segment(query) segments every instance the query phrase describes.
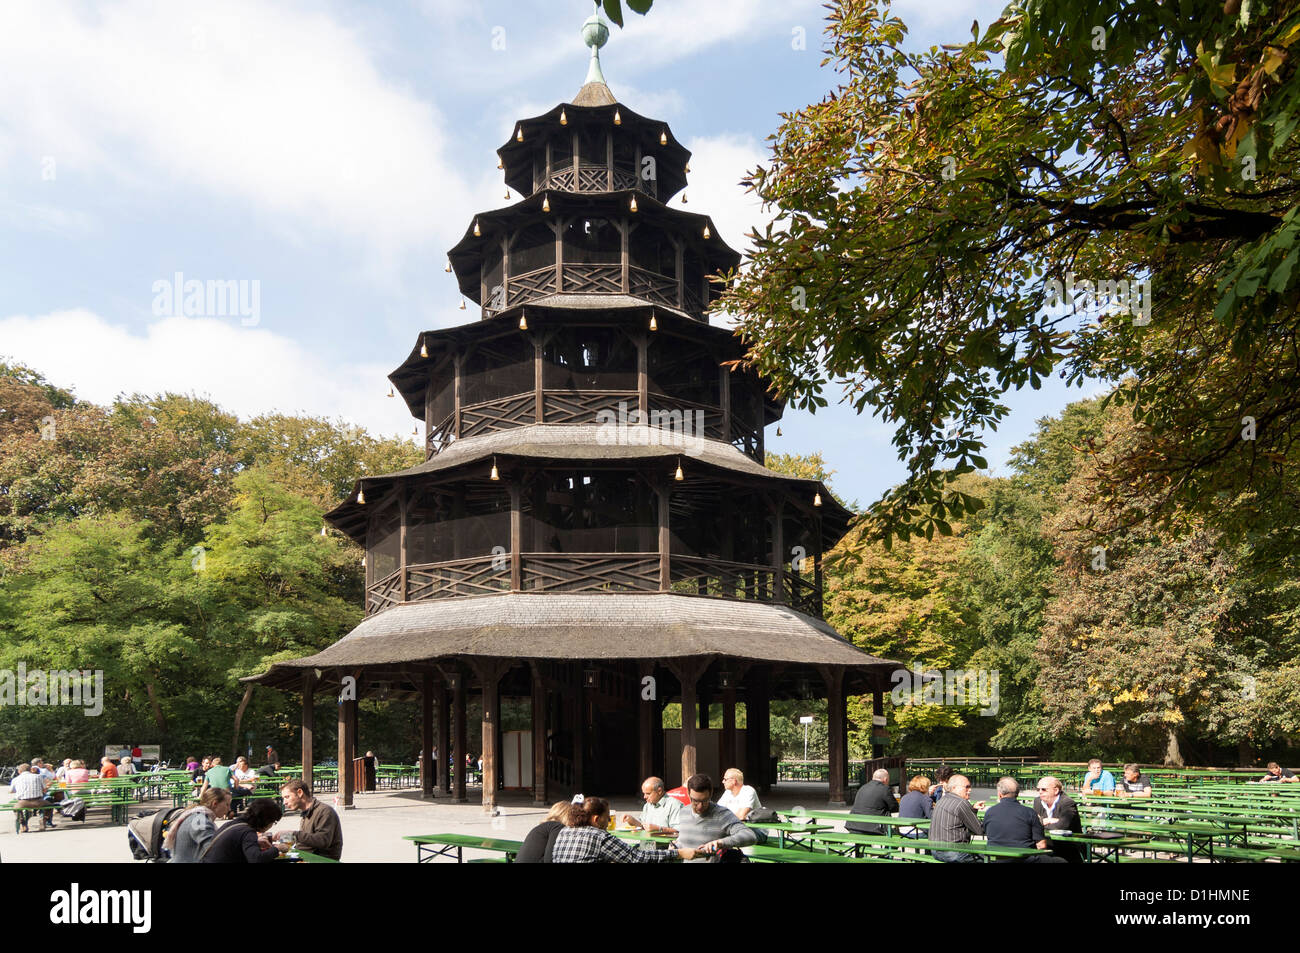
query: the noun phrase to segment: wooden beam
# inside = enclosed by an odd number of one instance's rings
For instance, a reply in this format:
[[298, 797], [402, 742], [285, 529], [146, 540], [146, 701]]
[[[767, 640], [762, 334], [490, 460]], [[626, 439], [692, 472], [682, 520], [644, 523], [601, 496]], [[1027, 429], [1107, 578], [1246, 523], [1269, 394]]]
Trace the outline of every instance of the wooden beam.
[[846, 802], [847, 760], [847, 732], [846, 701], [844, 693], [844, 669], [839, 666], [818, 666], [826, 686], [828, 706], [829, 803], [833, 806], [844, 806]]
[[547, 802], [546, 719], [546, 701], [547, 695], [540, 662], [530, 662], [532, 689], [532, 729], [533, 785], [533, 802], [535, 806], [545, 806]]
[[434, 797], [433, 751], [434, 679], [432, 673], [427, 671], [422, 674], [421, 704], [422, 708], [422, 753], [420, 767], [422, 798], [428, 800]]
[[510, 566], [511, 592], [520, 592], [522, 588], [522, 521], [520, 473], [511, 474], [509, 488], [511, 509], [510, 514]]
[[539, 424], [544, 421], [544, 383], [543, 344], [541, 338], [534, 333], [534, 421]]
[[621, 247], [621, 289], [623, 294], [630, 294], [630, 224], [625, 218], [619, 221], [619, 227]]
[[316, 680], [314, 671], [309, 669], [303, 673], [302, 690], [302, 733], [301, 742], [302, 780], [311, 787], [313, 781], [314, 767], [314, 695]]
[[658, 542], [660, 559], [659, 576], [659, 590], [665, 592], [671, 589], [670, 551], [671, 547], [670, 524], [670, 509], [671, 489], [661, 486], [657, 489], [658, 501], [658, 515], [659, 537]]
[[785, 593], [784, 566], [784, 502], [778, 499], [774, 502], [773, 511], [773, 546], [772, 555], [773, 577], [773, 602], [777, 604], [786, 602]]
[[513, 663], [510, 659], [478, 659], [470, 662], [481, 684], [482, 706], [482, 723], [481, 748], [483, 765], [482, 784], [482, 803], [484, 811], [490, 814], [495, 813], [498, 782], [500, 777], [500, 755], [498, 743], [498, 732], [500, 724], [500, 679]]
[[[883, 692], [879, 687], [875, 687], [872, 692], [872, 701], [873, 721], [869, 737], [878, 735], [882, 729], [877, 727], [875, 719], [879, 717], [883, 718], [885, 714], [883, 700]], [[872, 759], [884, 758], [884, 745], [871, 744]], [[873, 679], [873, 684], [879, 685], [878, 681]], [[901, 781], [906, 782], [905, 778]]]
[[731, 439], [730, 382], [730, 373], [727, 367], [719, 366], [720, 410], [722, 417], [722, 438], [724, 442], [729, 443]]
[[698, 680], [710, 663], [710, 658], [693, 657], [679, 660], [665, 660], [664, 664], [676, 675], [681, 686], [681, 785], [697, 772], [697, 694]]
[[462, 378], [462, 356], [458, 353], [454, 359], [454, 418], [453, 429], [456, 439], [460, 439], [461, 433]]
[[399, 549], [400, 589], [400, 600], [403, 604], [408, 601], [407, 542], [409, 493], [406, 484], [403, 484], [398, 498], [400, 514]]
[[457, 666], [447, 673], [453, 689], [452, 715], [454, 736], [452, 756], [453, 776], [453, 802], [458, 803], [467, 803], [466, 789], [467, 721], [467, 678], [464, 672]]
[[745, 770], [747, 779], [761, 794], [769, 791], [774, 780], [770, 775], [770, 715], [771, 667], [764, 665], [748, 673], [746, 680], [747, 746], [747, 766]]
[[[647, 677], [654, 679], [655, 664], [649, 662], [639, 662], [637, 694], [638, 702], [638, 766], [641, 779], [656, 775], [654, 756], [654, 733], [656, 726], [662, 732], [662, 720], [656, 692], [655, 697], [645, 698], [645, 681]], [[657, 718], [659, 725], [654, 725]]]
[[[354, 755], [354, 749], [351, 728], [352, 723], [351, 710], [356, 704], [355, 700], [344, 701], [340, 698], [338, 706], [338, 753], [337, 757], [338, 767], [338, 805], [344, 809], [352, 809], [354, 789], [351, 762]], [[344, 674], [351, 673], [340, 673], [340, 683]]]
[[649, 416], [648, 382], [648, 351], [650, 344], [650, 336], [646, 333], [641, 333], [636, 336], [637, 354], [637, 372], [638, 406], [642, 421], [648, 423]]
[[438, 712], [438, 729], [436, 778], [439, 790], [445, 795], [449, 795], [451, 791], [451, 779], [449, 771], [449, 764], [451, 740], [451, 700], [448, 693], [445, 679], [439, 679], [435, 691], [435, 701]]

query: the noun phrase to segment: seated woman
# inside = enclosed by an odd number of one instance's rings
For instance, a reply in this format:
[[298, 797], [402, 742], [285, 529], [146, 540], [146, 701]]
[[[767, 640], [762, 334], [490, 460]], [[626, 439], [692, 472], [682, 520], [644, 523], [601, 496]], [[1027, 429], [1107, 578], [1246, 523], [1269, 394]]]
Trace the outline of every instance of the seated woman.
[[215, 822], [229, 815], [231, 800], [229, 791], [218, 788], [210, 788], [203, 793], [198, 804], [185, 811], [169, 823], [164, 842], [172, 863], [200, 863], [216, 834]]
[[544, 821], [536, 826], [526, 835], [522, 847], [515, 860], [516, 863], [552, 863], [555, 840], [565, 826], [564, 820], [572, 803], [568, 801], [558, 801], [551, 808]]
[[[898, 817], [903, 818], [928, 818], [932, 817], [933, 803], [929, 794], [932, 782], [928, 777], [920, 775], [913, 777], [909, 783], [907, 791], [899, 801]], [[898, 829], [903, 836], [914, 837], [921, 837], [926, 833], [916, 827], [905, 827]]]
[[559, 832], [554, 843], [552, 863], [656, 863], [693, 859], [698, 852], [689, 848], [642, 849], [639, 845], [623, 841], [608, 832], [610, 809], [608, 801], [598, 797], [588, 797], [582, 804], [571, 804], [564, 820], [565, 829]]
[[243, 815], [230, 821], [219, 830], [202, 858], [201, 863], [265, 863], [274, 861], [279, 855], [279, 851], [264, 834], [282, 817], [282, 811], [272, 799], [267, 798], [253, 802]]

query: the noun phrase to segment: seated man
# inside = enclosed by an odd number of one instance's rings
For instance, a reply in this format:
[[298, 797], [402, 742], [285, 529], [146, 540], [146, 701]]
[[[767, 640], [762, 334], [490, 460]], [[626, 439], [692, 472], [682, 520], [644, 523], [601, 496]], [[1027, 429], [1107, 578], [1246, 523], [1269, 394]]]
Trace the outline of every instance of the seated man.
[[[879, 769], [873, 773], [872, 780], [862, 786], [858, 791], [851, 809], [852, 814], [880, 816], [890, 816], [899, 810], [899, 804], [889, 787], [889, 772], [885, 769]], [[851, 822], [845, 822], [845, 830], [852, 832], [870, 834], [883, 834], [885, 829], [880, 825]]]
[[686, 783], [692, 810], [682, 812], [678, 822], [677, 846], [691, 850], [698, 854], [686, 862], [709, 862], [714, 854], [755, 844], [757, 840], [756, 832], [744, 824], [731, 811], [712, 801], [713, 781], [706, 775], [697, 773], [689, 778]]
[[[305, 848], [321, 856], [340, 861], [343, 844], [340, 820], [334, 809], [314, 797], [309, 786], [299, 778], [293, 778], [283, 784], [280, 790], [286, 811], [301, 811], [301, 824], [299, 829], [291, 832], [283, 831], [276, 832], [276, 839], [286, 833], [292, 833], [293, 845]], [[282, 844], [282, 849], [289, 850], [289, 844]]]
[[1262, 782], [1296, 782], [1299, 780], [1294, 773], [1287, 769], [1281, 768], [1277, 762], [1268, 762], [1265, 776], [1259, 780]]
[[[39, 830], [44, 832], [53, 810], [44, 798], [49, 784], [37, 770], [31, 768], [30, 764], [24, 763], [18, 766], [17, 771], [11, 783], [11, 791], [18, 800], [12, 805], [16, 811], [39, 810], [40, 822]], [[27, 817], [20, 813], [19, 833], [29, 832]]]
[[[1022, 862], [1065, 863], [1064, 859], [1049, 852], [1049, 845], [1041, 822], [1036, 811], [1018, 802], [1019, 786], [1015, 779], [1003, 776], [997, 784], [998, 802], [986, 811], [983, 820], [983, 827], [989, 846], [1035, 848], [1044, 852], [1040, 855], [1023, 857]], [[994, 858], [998, 862], [1019, 862], [1009, 858]]]
[[1102, 763], [1100, 759], [1095, 758], [1088, 761], [1088, 770], [1081, 783], [1081, 794], [1087, 794], [1102, 793], [1106, 794], [1113, 793], [1115, 789], [1115, 783], [1113, 775], [1109, 772], [1102, 769]]
[[741, 821], [747, 820], [753, 811], [762, 807], [755, 789], [751, 786], [745, 785], [743, 773], [739, 769], [734, 768], [726, 770], [723, 781], [724, 792], [717, 800], [718, 806], [730, 811]]
[[[1075, 802], [1064, 794], [1059, 780], [1052, 776], [1045, 776], [1038, 781], [1037, 796], [1033, 803], [1033, 810], [1038, 816], [1046, 834], [1056, 831], [1068, 831], [1074, 834], [1082, 834], [1082, 822]], [[1055, 855], [1073, 863], [1083, 863], [1083, 856], [1077, 845], [1055, 839], [1050, 842]]]
[[[945, 793], [933, 807], [930, 833], [930, 841], [954, 844], [970, 844], [973, 835], [982, 835], [984, 831], [974, 809], [969, 801], [972, 784], [967, 777], [954, 773], [945, 784]], [[964, 863], [981, 861], [978, 856], [966, 852], [934, 849], [933, 856], [940, 861]], [[979, 802], [975, 807], [983, 807], [984, 802]]]
[[677, 822], [682, 810], [682, 804], [674, 798], [666, 796], [666, 790], [663, 780], [657, 777], [650, 777], [644, 780], [641, 789], [645, 801], [639, 819], [631, 814], [623, 814], [623, 821], [631, 827], [640, 828], [649, 832], [662, 832], [677, 833]]
[[1131, 763], [1125, 765], [1121, 782], [1118, 786], [1115, 793], [1122, 797], [1142, 797], [1149, 798], [1152, 794], [1152, 787], [1150, 781], [1141, 771], [1140, 767], [1136, 764]]

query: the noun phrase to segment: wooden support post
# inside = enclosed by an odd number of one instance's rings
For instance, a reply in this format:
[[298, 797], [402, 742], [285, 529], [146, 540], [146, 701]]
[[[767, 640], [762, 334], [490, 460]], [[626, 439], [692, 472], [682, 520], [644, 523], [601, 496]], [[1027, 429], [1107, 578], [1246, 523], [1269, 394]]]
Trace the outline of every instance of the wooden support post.
[[637, 369], [638, 391], [638, 409], [641, 415], [642, 423], [649, 423], [648, 372], [648, 350], [651, 342], [648, 334], [637, 334]]
[[771, 669], [765, 666], [749, 673], [746, 679], [747, 755], [746, 779], [762, 794], [767, 793], [775, 780], [770, 773], [770, 717]]
[[399, 548], [400, 588], [400, 600], [403, 604], [408, 601], [407, 541], [408, 521], [408, 491], [404, 485], [398, 492], [398, 498], [400, 515]]
[[354, 744], [352, 712], [356, 705], [356, 700], [343, 700], [341, 695], [338, 704], [338, 805], [344, 809], [354, 808], [353, 801], [354, 787], [352, 769], [352, 760], [354, 756]]
[[[872, 701], [873, 721], [870, 736], [874, 737], [883, 733], [884, 728], [878, 725], [876, 719], [885, 717], [883, 698], [883, 692], [876, 680], [872, 693]], [[884, 746], [879, 744], [871, 743], [872, 759], [879, 759], [884, 757]], [[903, 777], [902, 782], [907, 781]]]
[[534, 336], [534, 415], [535, 423], [541, 424], [544, 420], [544, 381], [543, 358], [543, 344], [540, 336]]
[[685, 784], [687, 779], [697, 772], [697, 690], [699, 678], [709, 666], [710, 658], [694, 658], [666, 661], [666, 665], [677, 677], [681, 686], [681, 784]]
[[723, 720], [720, 751], [721, 766], [723, 771], [738, 766], [737, 761], [738, 756], [737, 747], [736, 718], [736, 675], [731, 674], [729, 686], [723, 689]]
[[606, 137], [606, 155], [607, 177], [607, 191], [612, 192], [615, 190], [614, 158], [614, 149], [612, 132], [607, 132]]
[[671, 587], [671, 578], [670, 555], [671, 546], [670, 525], [670, 511], [671, 489], [665, 486], [660, 486], [656, 491], [658, 495], [659, 554], [660, 558], [659, 587], [660, 591], [669, 591]]
[[453, 358], [454, 382], [453, 388], [454, 404], [454, 414], [453, 429], [456, 439], [460, 439], [461, 435], [462, 374], [462, 356], [458, 354]]
[[819, 618], [824, 615], [823, 598], [823, 544], [822, 521], [819, 515], [814, 521], [815, 543], [814, 576], [815, 601], [816, 611]]
[[546, 689], [539, 662], [531, 662], [530, 666], [532, 681], [532, 716], [533, 802], [535, 806], [543, 806], [547, 803], [546, 714]]
[[621, 268], [620, 277], [622, 294], [630, 293], [630, 233], [632, 229], [632, 223], [624, 219], [619, 226], [619, 230], [621, 238]]
[[835, 807], [844, 806], [846, 802], [847, 758], [846, 705], [844, 693], [844, 668], [837, 666], [819, 666], [826, 686], [828, 705], [829, 804]]
[[[639, 680], [637, 688], [638, 720], [638, 761], [639, 775], [642, 780], [656, 774], [654, 758], [654, 741], [655, 717], [660, 711], [657, 698], [657, 681], [646, 683], [645, 678], [654, 679], [654, 664], [649, 662], [639, 662], [637, 668]], [[649, 687], [655, 687], [656, 691], [650, 692]]]
[[467, 679], [465, 673], [457, 667], [447, 675], [453, 692], [452, 713], [454, 739], [452, 755], [453, 775], [453, 802], [458, 803], [467, 803], [466, 787], [467, 770], [466, 766], [467, 744]]
[[433, 708], [434, 696], [433, 691], [434, 679], [432, 673], [426, 671], [422, 675], [421, 697], [422, 713], [422, 753], [420, 766], [422, 799], [430, 799], [434, 798], [433, 749]]
[[773, 511], [773, 543], [772, 556], [773, 578], [772, 596], [773, 602], [778, 604], [786, 602], [786, 596], [784, 574], [784, 502], [778, 499], [775, 503]]
[[705, 731], [711, 727], [710, 712], [712, 696], [707, 686], [703, 687], [697, 689], [698, 711], [698, 721], [700, 730]]
[[720, 410], [722, 417], [722, 439], [726, 444], [731, 442], [731, 426], [730, 373], [728, 368], [719, 366]]
[[481, 685], [482, 703], [482, 806], [485, 813], [495, 813], [497, 789], [500, 776], [500, 761], [498, 741], [498, 734], [500, 723], [500, 679], [513, 663], [507, 659], [483, 659], [472, 663]]
[[584, 783], [585, 728], [587, 721], [587, 712], [586, 693], [581, 660], [576, 664], [576, 679], [574, 683], [576, 687], [572, 697], [573, 725], [572, 739], [573, 743], [572, 752], [573, 770], [574, 774], [573, 785], [578, 791], [582, 790]]
[[511, 474], [509, 488], [511, 509], [510, 514], [510, 583], [512, 592], [519, 592], [522, 588], [522, 523], [520, 474]]
[[307, 670], [303, 676], [302, 699], [302, 734], [301, 743], [302, 779], [305, 784], [312, 785], [314, 769], [314, 695], [316, 680], [314, 670]]
[[438, 788], [445, 796], [451, 793], [451, 776], [449, 771], [451, 738], [451, 703], [445, 679], [439, 681], [435, 690], [435, 699], [438, 712], [437, 720], [438, 736], [436, 748], [438, 756], [436, 774]]

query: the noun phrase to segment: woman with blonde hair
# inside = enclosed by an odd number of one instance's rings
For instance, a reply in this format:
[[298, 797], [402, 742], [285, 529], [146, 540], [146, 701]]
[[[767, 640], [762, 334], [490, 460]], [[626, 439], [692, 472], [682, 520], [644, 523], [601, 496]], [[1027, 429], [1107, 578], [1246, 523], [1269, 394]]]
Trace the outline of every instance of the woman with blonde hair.
[[227, 789], [210, 787], [203, 792], [198, 804], [185, 811], [169, 823], [164, 843], [173, 863], [200, 863], [216, 833], [215, 822], [229, 815], [231, 802], [230, 793]]
[[557, 835], [564, 827], [564, 821], [570, 806], [570, 801], [557, 801], [551, 807], [543, 822], [534, 827], [525, 838], [523, 845], [515, 860], [516, 863], [551, 863], [554, 844]]

